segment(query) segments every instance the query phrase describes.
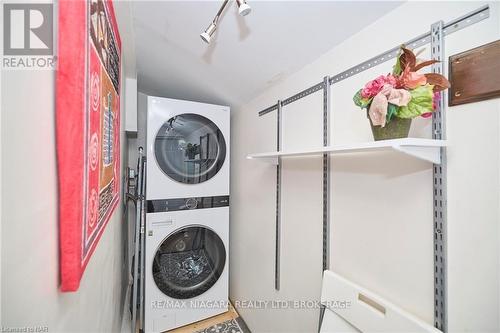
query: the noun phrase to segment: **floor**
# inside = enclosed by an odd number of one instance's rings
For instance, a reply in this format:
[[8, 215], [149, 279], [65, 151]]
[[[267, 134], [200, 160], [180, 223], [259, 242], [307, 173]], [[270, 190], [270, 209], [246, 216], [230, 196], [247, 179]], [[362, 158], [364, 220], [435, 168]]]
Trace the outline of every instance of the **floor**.
[[229, 306], [229, 311], [213, 317], [208, 318], [204, 320], [169, 331], [167, 333], [209, 333], [213, 332], [222, 333], [250, 333], [250, 331], [242, 319], [231, 304]]
[[[246, 324], [233, 307], [231, 303], [229, 305], [229, 311], [213, 317], [169, 331], [167, 333], [251, 333]], [[131, 332], [130, 321], [131, 319], [127, 301], [125, 304], [123, 311], [123, 319], [121, 332]], [[130, 287], [127, 291], [126, 299], [129, 299]]]

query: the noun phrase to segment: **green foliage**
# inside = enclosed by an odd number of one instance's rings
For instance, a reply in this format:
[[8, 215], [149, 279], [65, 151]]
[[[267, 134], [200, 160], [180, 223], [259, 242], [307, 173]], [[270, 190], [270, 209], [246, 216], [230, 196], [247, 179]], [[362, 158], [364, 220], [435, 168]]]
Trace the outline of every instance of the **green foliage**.
[[433, 86], [428, 84], [427, 85], [416, 87], [418, 88], [409, 91], [412, 97], [410, 101], [407, 106], [400, 107], [396, 115], [397, 117], [402, 118], [414, 118], [419, 116], [425, 113], [432, 112], [433, 100]]
[[399, 107], [393, 104], [389, 103], [388, 106], [386, 118], [386, 119], [387, 124], [398, 112], [399, 111]]
[[393, 65], [393, 70], [392, 74], [395, 76], [399, 76], [402, 72], [403, 70], [401, 66], [400, 58], [402, 53], [402, 52], [401, 48], [398, 53], [397, 60], [394, 66]]
[[354, 96], [353, 99], [354, 103], [359, 107], [364, 108], [368, 108], [368, 107], [371, 102], [372, 98], [368, 99], [366, 99], [361, 96], [361, 90], [362, 92], [361, 88]]
[[402, 72], [401, 64], [399, 58], [398, 56], [398, 58], [395, 65], [393, 66], [393, 70], [392, 74], [395, 76], [397, 76], [401, 74]]

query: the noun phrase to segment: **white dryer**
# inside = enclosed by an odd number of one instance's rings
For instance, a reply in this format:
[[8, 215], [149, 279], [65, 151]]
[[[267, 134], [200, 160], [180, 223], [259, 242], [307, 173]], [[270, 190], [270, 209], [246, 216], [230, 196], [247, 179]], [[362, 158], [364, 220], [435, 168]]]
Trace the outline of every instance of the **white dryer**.
[[230, 112], [229, 107], [202, 103], [149, 96], [147, 100], [148, 117], [147, 122], [147, 181], [146, 196], [148, 200], [157, 199], [200, 197], [223, 195], [229, 195], [229, 162]]
[[182, 326], [228, 311], [229, 213], [228, 196], [209, 198], [190, 198], [187, 203], [180, 200], [160, 200], [148, 202], [148, 213], [146, 218], [147, 230], [145, 269], [145, 332], [161, 332]]

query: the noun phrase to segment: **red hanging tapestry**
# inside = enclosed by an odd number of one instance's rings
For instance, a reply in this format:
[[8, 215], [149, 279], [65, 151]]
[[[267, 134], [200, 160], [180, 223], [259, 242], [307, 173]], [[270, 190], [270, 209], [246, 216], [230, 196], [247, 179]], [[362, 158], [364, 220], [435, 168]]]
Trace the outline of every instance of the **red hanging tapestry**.
[[121, 43], [112, 2], [107, 0], [63, 0], [58, 3], [59, 10], [58, 21], [58, 65], [56, 81], [56, 126], [59, 191], [60, 275], [61, 274], [61, 291], [77, 291], [82, 274], [108, 222], [120, 199], [120, 123]]

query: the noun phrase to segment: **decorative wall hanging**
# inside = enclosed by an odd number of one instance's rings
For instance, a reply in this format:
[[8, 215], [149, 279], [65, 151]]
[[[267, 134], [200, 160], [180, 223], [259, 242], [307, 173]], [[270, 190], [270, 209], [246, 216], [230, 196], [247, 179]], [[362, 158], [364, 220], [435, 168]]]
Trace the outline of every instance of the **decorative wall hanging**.
[[481, 101], [497, 97], [500, 97], [500, 40], [454, 55], [449, 58], [449, 76], [454, 85], [450, 88], [449, 100], [449, 105], [451, 106]]
[[120, 193], [120, 125], [121, 43], [112, 2], [100, 0], [84, 1], [63, 0], [59, 2], [58, 29], [58, 67], [56, 79], [56, 126], [59, 192], [60, 273], [62, 291], [77, 291], [82, 274], [109, 220], [119, 201]]

